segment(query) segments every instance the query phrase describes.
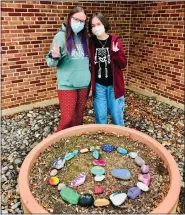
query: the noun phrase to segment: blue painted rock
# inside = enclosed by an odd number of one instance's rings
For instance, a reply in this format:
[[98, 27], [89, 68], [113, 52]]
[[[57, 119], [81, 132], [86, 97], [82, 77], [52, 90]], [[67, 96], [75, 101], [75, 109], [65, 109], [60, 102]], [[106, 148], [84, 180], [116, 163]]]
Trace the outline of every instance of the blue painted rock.
[[66, 159], [64, 160], [69, 160], [73, 158], [75, 155], [72, 153], [66, 153], [64, 158]]
[[79, 200], [79, 205], [83, 207], [88, 207], [93, 205], [94, 203], [94, 199], [92, 195], [90, 194], [83, 194]]
[[127, 197], [127, 194], [125, 193], [120, 193], [116, 192], [116, 193], [111, 194], [109, 198], [110, 198], [110, 199], [113, 204], [113, 205], [118, 206], [122, 205], [125, 201]]
[[148, 173], [149, 173], [149, 166], [147, 165], [142, 165], [141, 168], [141, 172], [145, 174]]
[[138, 182], [137, 185], [137, 187], [143, 191], [147, 192], [148, 190], [149, 192], [149, 187], [145, 184], [141, 182]]
[[72, 189], [68, 187], [64, 187], [60, 192], [60, 194], [63, 200], [66, 201], [71, 204], [77, 205], [79, 201], [80, 196], [77, 192]]
[[126, 155], [128, 152], [126, 149], [119, 147], [117, 148], [117, 152], [118, 152], [123, 155]]
[[86, 176], [85, 172], [83, 172], [79, 174], [71, 183], [71, 187], [76, 187], [81, 185], [85, 182]]
[[138, 156], [137, 152], [131, 152], [130, 151], [129, 156], [134, 159]]
[[141, 189], [140, 189], [137, 187], [133, 187], [129, 189], [127, 193], [127, 196], [132, 199], [134, 199], [138, 197], [138, 195], [139, 197], [141, 193]]
[[93, 166], [95, 167], [91, 168], [91, 173], [94, 175], [103, 175], [105, 173], [105, 169], [103, 167], [99, 166]]
[[151, 178], [150, 173], [146, 173], [148, 174], [139, 174], [138, 179], [138, 180], [142, 182], [148, 186], [150, 185]]
[[79, 152], [77, 149], [72, 152], [74, 155], [75, 156], [77, 156]]
[[58, 157], [57, 159], [53, 161], [52, 166], [52, 168], [56, 169], [60, 169], [64, 167], [65, 162], [65, 158], [63, 157]]
[[113, 169], [111, 172], [112, 175], [117, 178], [122, 179], [126, 179], [124, 180], [129, 179], [130, 179], [131, 175], [130, 171], [127, 169], [121, 169], [117, 168], [119, 169]]
[[102, 149], [102, 151], [108, 152], [112, 152], [115, 148], [113, 145], [109, 144], [106, 144], [101, 147]]
[[99, 157], [100, 155], [98, 150], [94, 150], [93, 152], [93, 156], [95, 159], [99, 159]]
[[138, 155], [135, 159], [136, 164], [139, 166], [145, 165], [145, 161], [140, 157]]

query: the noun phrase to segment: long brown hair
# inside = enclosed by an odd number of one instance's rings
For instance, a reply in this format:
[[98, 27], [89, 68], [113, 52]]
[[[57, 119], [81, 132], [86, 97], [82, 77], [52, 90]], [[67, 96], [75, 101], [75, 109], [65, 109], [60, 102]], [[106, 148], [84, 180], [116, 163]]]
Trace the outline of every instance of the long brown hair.
[[[74, 40], [74, 32], [72, 31], [71, 24], [71, 18], [74, 14], [79, 12], [83, 12], [85, 13], [82, 7], [76, 6], [78, 7], [74, 7], [70, 12], [67, 18], [66, 31], [66, 47], [68, 54], [71, 54], [73, 48], [76, 48]], [[82, 46], [84, 51], [84, 55], [87, 56], [89, 56], [88, 43], [87, 25], [87, 24], [86, 20], [85, 22], [85, 25], [83, 29], [79, 33], [79, 35], [81, 39]]]

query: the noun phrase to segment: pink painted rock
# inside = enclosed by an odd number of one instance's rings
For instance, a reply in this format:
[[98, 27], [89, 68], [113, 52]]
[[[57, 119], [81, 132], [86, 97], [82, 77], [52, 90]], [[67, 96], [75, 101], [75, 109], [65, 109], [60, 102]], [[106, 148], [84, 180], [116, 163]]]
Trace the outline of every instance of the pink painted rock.
[[149, 166], [147, 165], [142, 165], [141, 168], [141, 172], [145, 174], [148, 173], [149, 173]]
[[98, 195], [96, 194], [102, 194], [104, 192], [104, 188], [100, 186], [95, 186], [94, 193], [94, 194]]
[[138, 179], [140, 181], [147, 185], [149, 185], [151, 181], [151, 178], [150, 173], [146, 173], [148, 174], [139, 174]]
[[86, 176], [85, 172], [83, 172], [79, 174], [71, 183], [71, 187], [75, 187], [79, 186], [85, 182]]
[[93, 163], [94, 165], [99, 166], [105, 166], [106, 162], [103, 160], [94, 160]]

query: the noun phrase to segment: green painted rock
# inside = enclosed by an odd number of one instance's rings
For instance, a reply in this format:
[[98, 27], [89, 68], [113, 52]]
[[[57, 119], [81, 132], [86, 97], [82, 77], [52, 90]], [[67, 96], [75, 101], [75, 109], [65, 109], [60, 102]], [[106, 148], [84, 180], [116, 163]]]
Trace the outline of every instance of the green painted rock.
[[68, 187], [64, 187], [60, 192], [60, 194], [63, 200], [66, 201], [71, 204], [77, 205], [79, 201], [80, 195], [72, 189]]

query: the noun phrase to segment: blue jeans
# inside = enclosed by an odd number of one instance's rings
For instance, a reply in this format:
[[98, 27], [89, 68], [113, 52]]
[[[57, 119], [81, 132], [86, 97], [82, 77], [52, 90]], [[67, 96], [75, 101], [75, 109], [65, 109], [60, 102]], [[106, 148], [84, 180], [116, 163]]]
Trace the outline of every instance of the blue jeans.
[[124, 125], [123, 114], [124, 110], [124, 106], [125, 100], [123, 96], [117, 99], [115, 99], [114, 90], [112, 85], [107, 87], [96, 83], [95, 88], [94, 103], [94, 107], [96, 123], [99, 124], [108, 124], [108, 116], [107, 118], [108, 113], [108, 109], [109, 109], [112, 119], [115, 125], [125, 126]]

